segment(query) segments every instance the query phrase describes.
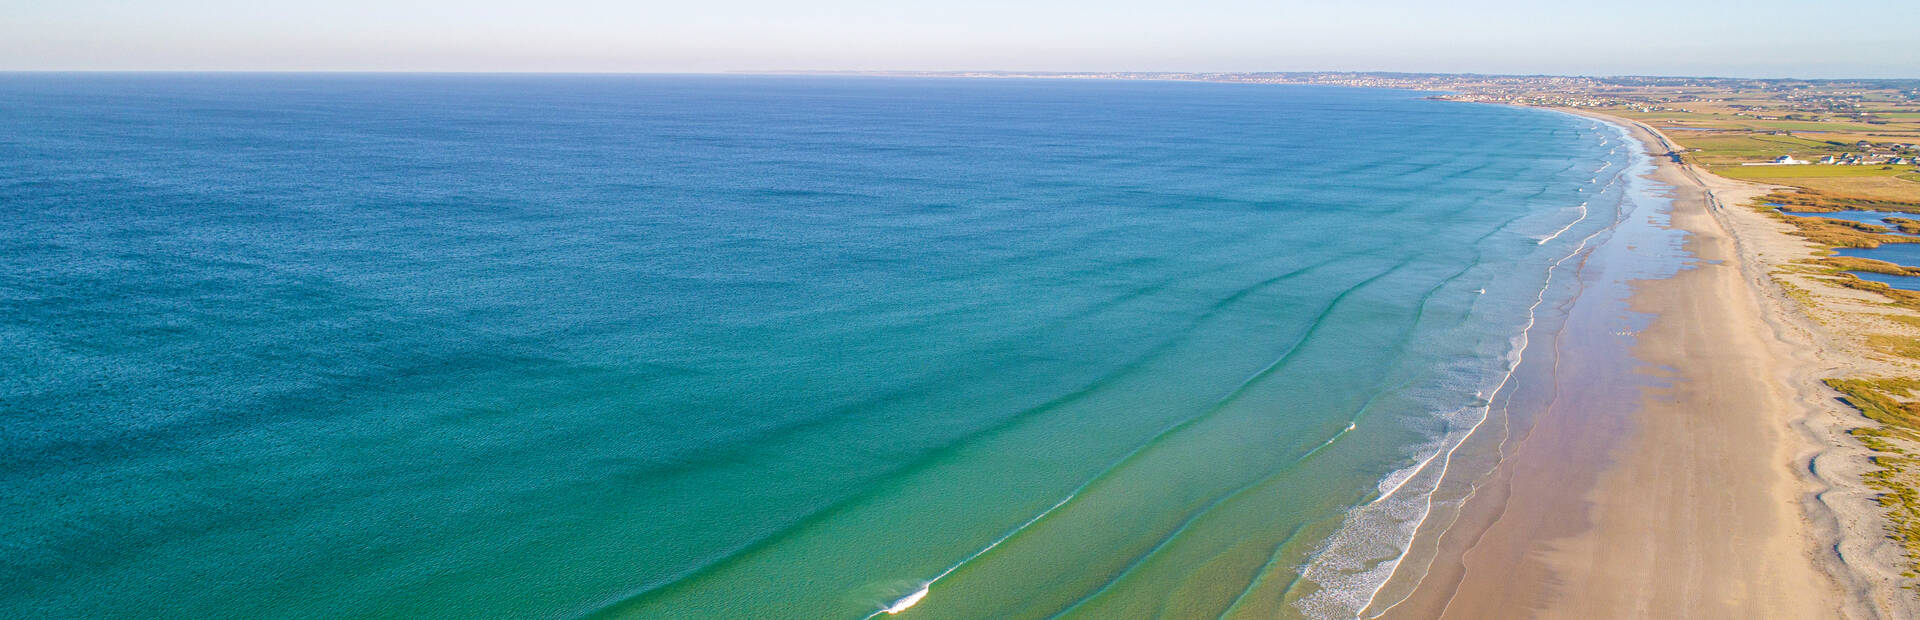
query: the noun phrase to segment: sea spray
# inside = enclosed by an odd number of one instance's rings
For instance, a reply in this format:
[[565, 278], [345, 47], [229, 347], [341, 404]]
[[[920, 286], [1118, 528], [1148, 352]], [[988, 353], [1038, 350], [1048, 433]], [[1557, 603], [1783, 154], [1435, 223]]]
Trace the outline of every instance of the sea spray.
[[[1523, 360], [1541, 307], [1553, 293], [1556, 275], [1564, 281], [1578, 274], [1562, 273], [1569, 262], [1585, 255], [1631, 211], [1627, 202], [1635, 197], [1622, 192], [1614, 200], [1613, 216], [1580, 239], [1568, 253], [1553, 262], [1505, 356], [1505, 369], [1491, 386], [1474, 392], [1475, 403], [1435, 416], [1444, 431], [1430, 444], [1415, 452], [1414, 462], [1381, 478], [1374, 498], [1348, 512], [1338, 530], [1314, 554], [1302, 571], [1302, 580], [1312, 585], [1308, 593], [1294, 603], [1308, 617], [1326, 620], [1358, 617], [1375, 608], [1380, 593], [1399, 568], [1439, 499], [1434, 496], [1447, 474], [1455, 452], [1493, 416], [1493, 403], [1513, 387], [1511, 383]], [[1625, 169], [1613, 176], [1599, 191], [1612, 190], [1645, 165], [1645, 157], [1636, 152], [1627, 157]], [[1586, 219], [1588, 202], [1580, 203], [1581, 217], [1538, 241], [1542, 246]], [[1627, 139], [1623, 128], [1607, 124], [1622, 139]], [[1599, 183], [1598, 176], [1587, 184]]]

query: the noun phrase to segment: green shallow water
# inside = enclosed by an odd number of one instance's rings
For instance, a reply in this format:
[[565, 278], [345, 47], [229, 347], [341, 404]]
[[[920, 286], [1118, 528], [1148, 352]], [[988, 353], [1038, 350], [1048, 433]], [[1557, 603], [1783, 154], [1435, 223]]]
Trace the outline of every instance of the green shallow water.
[[1319, 615], [1314, 592], [1360, 592], [1377, 557], [1339, 575], [1298, 576], [1369, 522], [1347, 518], [1481, 418], [1537, 308], [1571, 293], [1546, 287], [1549, 271], [1620, 214], [1629, 157], [1613, 129], [1542, 111], [1436, 102], [1405, 91], [1176, 83], [742, 77], [13, 75], [0, 78], [12, 129], [0, 138], [0, 199], [11, 225], [0, 232], [0, 407], [0, 614], [47, 617], [867, 617], [924, 589], [908, 617]]

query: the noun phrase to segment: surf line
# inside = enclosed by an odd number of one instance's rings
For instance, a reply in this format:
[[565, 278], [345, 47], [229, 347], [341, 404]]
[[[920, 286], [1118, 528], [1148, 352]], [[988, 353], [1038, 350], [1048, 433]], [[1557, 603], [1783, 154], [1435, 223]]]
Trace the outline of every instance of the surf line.
[[1580, 211], [1580, 216], [1557, 231], [1546, 237], [1536, 241], [1536, 245], [1542, 245], [1555, 239], [1577, 224], [1587, 219], [1588, 212], [1587, 208], [1588, 202], [1584, 201], [1577, 206]]
[[[1477, 431], [1489, 416], [1492, 403], [1507, 386], [1519, 368], [1530, 340], [1529, 333], [1537, 321], [1537, 308], [1544, 303], [1547, 290], [1551, 288], [1554, 275], [1563, 264], [1584, 252], [1594, 239], [1613, 228], [1609, 225], [1586, 236], [1573, 251], [1549, 265], [1542, 288], [1528, 311], [1528, 318], [1517, 339], [1513, 361], [1482, 409], [1482, 416], [1467, 431], [1458, 442], [1430, 456], [1411, 469], [1409, 474], [1380, 496], [1366, 505], [1373, 506], [1392, 497], [1421, 472], [1439, 459], [1439, 479], [1444, 479], [1450, 467], [1451, 458], [1460, 446]], [[1356, 619], [1374, 604], [1381, 592], [1390, 581], [1411, 548], [1411, 540], [1397, 557], [1389, 561], [1393, 564], [1386, 577], [1376, 584], [1364, 603], [1354, 611]], [[1415, 522], [1414, 531], [1418, 531], [1431, 514], [1434, 499], [1430, 491], [1425, 496], [1420, 516]]]
[[1077, 497], [1079, 491], [1077, 490], [1020, 525], [1012, 529], [979, 550], [950, 566], [932, 578], [922, 583], [917, 590], [866, 616], [864, 620], [869, 620], [883, 614], [890, 615], [898, 614], [914, 606], [928, 595], [931, 585], [954, 572], [962, 566], [982, 556]]
[[[1047, 620], [1053, 620], [1068, 615], [1086, 603], [1109, 591], [1136, 568], [1158, 553], [1186, 531], [1194, 523], [1216, 507], [1268, 481], [1313, 456], [1357, 428], [1357, 421], [1350, 421], [1349, 425], [1320, 444], [1295, 459], [1282, 469], [1251, 481], [1216, 499], [1200, 509], [1191, 513], [1183, 522], [1147, 552], [1137, 557], [1098, 589], [1082, 597], [1064, 609], [1047, 616]], [[1355, 416], [1364, 414], [1367, 407], [1363, 407]], [[1294, 533], [1298, 532], [1300, 528], [1296, 526]]]
[[[1016, 527], [1011, 529], [987, 545], [950, 566], [930, 579], [922, 582], [920, 587], [886, 606], [867, 615], [862, 620], [871, 620], [882, 615], [896, 615], [911, 608], [923, 600], [929, 593], [932, 585], [956, 571], [961, 567], [984, 555], [1073, 500], [1082, 492], [1141, 449], [1143, 445], [1084, 483], [1057, 502]], [[1346, 433], [1354, 429], [1357, 424], [1351, 422], [1348, 427], [1308, 453], [1310, 455], [1330, 445]], [[1249, 383], [1260, 377], [1257, 373], [1245, 381]]]
[[[1596, 238], [1613, 229], [1612, 225], [1600, 228], [1585, 236], [1572, 251], [1549, 264], [1541, 288], [1527, 310], [1527, 319], [1514, 340], [1506, 372], [1493, 387], [1492, 395], [1482, 397], [1478, 392], [1475, 397], [1486, 399], [1479, 409], [1480, 415], [1459, 439], [1448, 445], [1444, 435], [1435, 452], [1406, 469], [1389, 475], [1382, 483], [1391, 485], [1378, 496], [1355, 510], [1362, 511], [1391, 499], [1428, 468], [1438, 464], [1436, 487], [1423, 495], [1418, 518], [1413, 520], [1413, 531], [1417, 532], [1431, 516], [1435, 499], [1433, 493], [1449, 472], [1452, 456], [1490, 417], [1491, 407], [1512, 380], [1521, 363], [1530, 340], [1530, 333], [1538, 319], [1537, 310], [1544, 302], [1547, 291], [1551, 289], [1556, 275], [1564, 264], [1586, 252]], [[1409, 540], [1396, 556], [1381, 563], [1386, 565], [1386, 575], [1373, 584], [1364, 601], [1354, 600], [1345, 601], [1351, 610], [1352, 617], [1358, 620], [1375, 604], [1385, 587], [1392, 579], [1411, 550], [1413, 541]], [[1313, 573], [1322, 565], [1317, 558], [1304, 568], [1300, 577], [1314, 582]], [[1621, 214], [1613, 220], [1616, 225], [1630, 216], [1630, 209], [1623, 208]], [[1610, 127], [1624, 134], [1625, 130], [1609, 123]], [[1630, 166], [1646, 160], [1636, 157]], [[1629, 198], [1622, 197], [1623, 206]], [[1349, 591], [1348, 596], [1359, 593]]]
[[1412, 263], [1413, 257], [1409, 257], [1393, 267], [1367, 278], [1335, 296], [1321, 309], [1317, 318], [1299, 334], [1280, 356], [1246, 378], [1225, 394], [1216, 399], [1209, 409], [1168, 425], [1071, 491], [1063, 499], [981, 549], [952, 565], [931, 579], [924, 581], [919, 589], [864, 617], [863, 620], [870, 620], [883, 614], [896, 615], [914, 606], [928, 595], [931, 585], [1013, 537], [1073, 500], [1079, 495], [1153, 445], [1161, 438], [1198, 420], [1208, 417], [1239, 397], [1248, 387], [1291, 360], [1293, 356], [1317, 331], [1326, 314], [1341, 303], [1349, 294]]

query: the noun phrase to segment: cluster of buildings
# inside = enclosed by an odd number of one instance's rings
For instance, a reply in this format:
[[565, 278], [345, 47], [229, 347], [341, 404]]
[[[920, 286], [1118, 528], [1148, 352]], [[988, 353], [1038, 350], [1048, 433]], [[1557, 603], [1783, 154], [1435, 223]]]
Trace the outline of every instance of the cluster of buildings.
[[1920, 165], [1920, 155], [1912, 154], [1920, 149], [1920, 145], [1906, 144], [1877, 145], [1866, 141], [1855, 142], [1855, 147], [1861, 149], [1859, 153], [1850, 152], [1834, 155], [1826, 155], [1812, 161], [1796, 159], [1790, 155], [1782, 155], [1769, 162], [1747, 163], [1741, 165], [1796, 165], [1813, 164], [1836, 165]]
[[1920, 157], [1903, 157], [1895, 155], [1875, 153], [1845, 153], [1838, 156], [1830, 155], [1824, 156], [1814, 162], [1819, 164], [1840, 165], [1896, 165], [1913, 164], [1920, 165]]
[[1898, 165], [1909, 164], [1920, 165], [1920, 156], [1902, 155], [1920, 149], [1920, 145], [1904, 144], [1877, 145], [1866, 141], [1858, 141], [1854, 146], [1862, 151], [1858, 153], [1848, 152], [1837, 156], [1831, 155], [1820, 158], [1816, 163], [1836, 165]]

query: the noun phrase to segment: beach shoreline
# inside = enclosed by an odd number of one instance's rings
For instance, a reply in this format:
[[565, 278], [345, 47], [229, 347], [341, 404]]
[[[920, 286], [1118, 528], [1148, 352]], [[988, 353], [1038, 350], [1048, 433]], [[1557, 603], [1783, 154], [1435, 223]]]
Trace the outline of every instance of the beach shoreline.
[[[1606, 300], [1583, 294], [1550, 344], [1553, 368], [1541, 371], [1551, 385], [1537, 413], [1515, 414], [1514, 433], [1479, 440], [1502, 457], [1492, 469], [1455, 482], [1472, 489], [1451, 523], [1420, 534], [1432, 553], [1423, 569], [1397, 572], [1384, 588], [1407, 594], [1366, 615], [1409, 618], [1552, 617], [1904, 617], [1912, 611], [1870, 491], [1860, 483], [1869, 455], [1845, 433], [1864, 421], [1819, 382], [1836, 368], [1822, 335], [1768, 276], [1775, 264], [1806, 252], [1805, 244], [1756, 211], [1736, 208], [1771, 188], [1723, 179], [1674, 161], [1670, 140], [1642, 123], [1587, 111], [1558, 110], [1624, 128], [1652, 159], [1650, 178], [1671, 193], [1663, 227], [1684, 232], [1687, 267], [1670, 277], [1633, 280], [1626, 304], [1649, 321], [1632, 338], [1628, 359], [1609, 359], [1607, 338], [1592, 325]], [[1583, 282], [1611, 268], [1601, 259], [1580, 269]]]
[[[1804, 535], [1812, 537], [1818, 547], [1812, 557], [1842, 591], [1842, 610], [1849, 617], [1915, 617], [1920, 611], [1907, 584], [1905, 550], [1886, 535], [1887, 521], [1875, 498], [1882, 492], [1864, 484], [1874, 453], [1848, 433], [1871, 423], [1823, 381], [1880, 367], [1843, 344], [1844, 338], [1815, 318], [1772, 277], [1785, 266], [1815, 253], [1821, 247], [1789, 233], [1794, 228], [1745, 205], [1781, 187], [1720, 177], [1687, 162], [1666, 164], [1703, 188], [1713, 222], [1731, 239], [1748, 294], [1761, 309], [1761, 319], [1786, 356], [1779, 361], [1785, 374], [1777, 377], [1790, 392], [1788, 424], [1793, 428], [1781, 449], [1793, 452], [1790, 470], [1802, 489], [1797, 499], [1807, 526]], [[1586, 115], [1630, 126], [1667, 152], [1679, 149], [1666, 135], [1645, 123], [1582, 111]]]

